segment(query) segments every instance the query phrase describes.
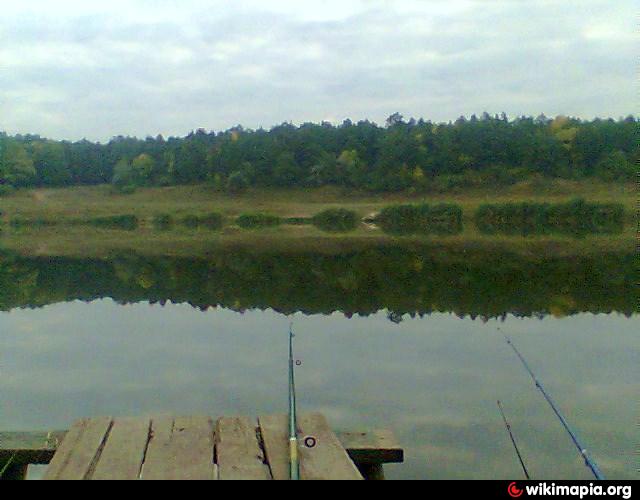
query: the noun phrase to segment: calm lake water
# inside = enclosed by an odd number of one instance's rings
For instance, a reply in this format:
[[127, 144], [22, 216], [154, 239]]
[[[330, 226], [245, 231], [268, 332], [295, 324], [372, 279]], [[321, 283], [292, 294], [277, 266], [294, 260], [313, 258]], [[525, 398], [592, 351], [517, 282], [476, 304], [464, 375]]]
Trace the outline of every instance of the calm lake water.
[[297, 372], [300, 411], [322, 411], [335, 429], [390, 428], [406, 448], [406, 464], [386, 468], [390, 478], [519, 478], [522, 474], [495, 402], [502, 400], [532, 476], [540, 478], [590, 478], [571, 441], [505, 341], [502, 333], [510, 335], [582, 438], [607, 477], [635, 478], [640, 369], [634, 255], [616, 253], [587, 257], [527, 258], [511, 253], [395, 246], [334, 254], [269, 255], [239, 251], [193, 259], [116, 256], [109, 260], [30, 258], [0, 254], [0, 392], [2, 396], [0, 427], [4, 430], [64, 429], [81, 416], [167, 414], [252, 415], [287, 412], [287, 331], [290, 320], [295, 324], [297, 356], [304, 362]]

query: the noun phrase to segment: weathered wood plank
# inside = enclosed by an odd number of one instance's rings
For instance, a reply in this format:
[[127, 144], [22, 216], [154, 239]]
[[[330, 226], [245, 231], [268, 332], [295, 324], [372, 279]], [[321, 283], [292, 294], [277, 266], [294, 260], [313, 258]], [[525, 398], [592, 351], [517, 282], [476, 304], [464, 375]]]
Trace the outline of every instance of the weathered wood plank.
[[285, 481], [290, 479], [289, 449], [288, 420], [286, 415], [271, 415], [258, 417], [258, 421], [266, 458], [273, 479], [279, 481]]
[[0, 432], [0, 463], [5, 463], [10, 457], [14, 457], [14, 462], [18, 464], [38, 464], [40, 465], [49, 464], [55, 453], [58, 447], [68, 432], [62, 431], [45, 432]]
[[[152, 432], [155, 444], [143, 467], [142, 477], [146, 479], [179, 478], [191, 475], [209, 479], [217, 477], [216, 465], [211, 466], [214, 456], [213, 426], [211, 419], [205, 418], [204, 447], [199, 453], [209, 458], [197, 462], [201, 466], [185, 465], [172, 470], [173, 464], [181, 462], [180, 452], [181, 442], [189, 441], [180, 430], [174, 438], [173, 433], [175, 420], [171, 418], [154, 419]], [[22, 472], [25, 464], [47, 464], [59, 447], [56, 460], [59, 469], [67, 466], [68, 453], [79, 443], [89, 421], [85, 420], [75, 424], [71, 432], [0, 432], [0, 463], [5, 463], [13, 455], [15, 465]], [[403, 462], [403, 451], [390, 431], [372, 431], [368, 432], [343, 432], [336, 435], [342, 446], [363, 475], [367, 478], [382, 476], [382, 464]], [[260, 436], [256, 441], [264, 445], [262, 449], [258, 444], [259, 463], [266, 459], [269, 464], [267, 471], [275, 480], [289, 480], [289, 460], [287, 419], [286, 415], [259, 417]], [[121, 449], [116, 444], [119, 439], [114, 423], [99, 460], [97, 453], [92, 463], [99, 479], [102, 473], [100, 468], [103, 460], [109, 460], [110, 448]], [[254, 432], [246, 430], [254, 426], [245, 423], [244, 437], [250, 436], [249, 443], [253, 443]], [[178, 429], [182, 428], [194, 419], [178, 419]], [[54, 463], [47, 473], [47, 479], [57, 475]], [[308, 434], [318, 438], [316, 434], [299, 429], [299, 436], [303, 437]], [[168, 457], [168, 464], [157, 465], [163, 461], [162, 456]], [[140, 439], [137, 443], [143, 442], [144, 432], [139, 430]], [[305, 451], [301, 442], [301, 452]], [[303, 478], [306, 473], [303, 466]], [[249, 475], [255, 474], [255, 468]]]
[[84, 480], [90, 475], [99, 457], [112, 425], [111, 416], [92, 419], [84, 419], [76, 423], [69, 432], [55, 454], [45, 474], [44, 479], [49, 480]]
[[220, 480], [267, 480], [272, 478], [268, 467], [265, 463], [265, 458], [256, 434], [256, 423], [247, 417], [225, 417], [218, 420], [216, 426], [216, 460], [218, 467], [218, 476]]
[[351, 458], [357, 465], [364, 464], [369, 464], [402, 463], [404, 460], [404, 452], [393, 433], [387, 430], [375, 430], [367, 432], [337, 432], [336, 435]]
[[151, 435], [141, 476], [145, 480], [212, 480], [217, 478], [216, 468], [214, 464], [214, 432], [212, 419], [208, 417], [187, 417], [175, 419], [167, 418], [153, 419], [151, 425]]
[[[334, 433], [330, 429], [324, 417], [318, 414], [300, 415], [298, 422], [300, 442], [299, 446], [300, 468], [300, 477], [304, 480], [362, 480], [362, 476]], [[274, 479], [281, 480], [289, 479], [288, 421], [286, 415], [259, 417], [260, 429], [268, 462]], [[317, 443], [314, 448], [308, 448], [301, 442], [308, 436], [314, 437]]]
[[96, 480], [135, 480], [139, 479], [149, 439], [151, 421], [147, 418], [122, 418], [115, 420], [106, 443], [91, 479]]
[[330, 428], [324, 416], [320, 414], [307, 414], [301, 416], [298, 421], [300, 436], [304, 438], [308, 436], [315, 438], [317, 444], [313, 449], [305, 446], [300, 446], [300, 474], [302, 479], [307, 480], [363, 480], [362, 476], [334, 433]]
[[[0, 432], [0, 463], [15, 455], [15, 463], [22, 464], [46, 465], [50, 463], [58, 447], [63, 440], [68, 431], [38, 431], [34, 432]], [[393, 433], [387, 430], [375, 430], [363, 432], [335, 432], [338, 438], [354, 462], [375, 464], [380, 463], [402, 463], [404, 459], [404, 453]], [[267, 416], [259, 419], [284, 418], [287, 416]], [[288, 455], [286, 442], [282, 447]]]

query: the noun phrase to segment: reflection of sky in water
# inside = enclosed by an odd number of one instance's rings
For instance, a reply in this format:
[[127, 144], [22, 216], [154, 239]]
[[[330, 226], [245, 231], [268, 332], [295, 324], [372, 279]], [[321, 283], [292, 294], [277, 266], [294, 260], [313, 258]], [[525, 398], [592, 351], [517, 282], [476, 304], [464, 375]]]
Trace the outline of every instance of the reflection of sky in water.
[[[390, 477], [407, 478], [509, 478], [521, 473], [496, 406], [496, 399], [502, 399], [528, 465], [534, 477], [590, 478], [564, 430], [496, 329], [498, 322], [484, 323], [443, 314], [392, 324], [383, 313], [366, 318], [345, 319], [342, 315], [295, 317], [297, 353], [304, 363], [297, 373], [300, 409], [325, 412], [335, 429], [389, 428], [395, 431], [406, 450], [407, 464], [387, 468]], [[225, 310], [198, 311], [184, 305], [154, 306], [145, 305], [119, 306], [107, 299], [88, 304], [78, 302], [0, 314], [0, 389], [2, 396], [0, 428], [4, 430], [67, 428], [77, 417], [97, 415], [195, 414], [224, 415], [287, 412], [287, 318], [271, 311], [240, 314]], [[591, 450], [604, 472], [611, 477], [634, 477], [639, 369], [637, 333], [638, 318], [584, 314], [564, 319], [508, 319], [500, 328], [510, 334]]]

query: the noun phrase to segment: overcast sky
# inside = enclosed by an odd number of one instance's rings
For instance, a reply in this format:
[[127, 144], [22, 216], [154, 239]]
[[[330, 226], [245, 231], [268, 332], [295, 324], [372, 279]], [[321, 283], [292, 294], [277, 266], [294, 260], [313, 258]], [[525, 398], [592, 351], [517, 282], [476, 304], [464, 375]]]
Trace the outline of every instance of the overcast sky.
[[637, 112], [637, 7], [633, 0], [244, 0], [227, 1], [107, 0], [26, 0], [3, 4], [0, 19], [0, 129], [12, 133], [38, 133], [52, 138], [106, 140], [115, 135], [183, 135], [196, 128], [220, 130], [239, 124], [252, 128], [269, 127], [287, 120], [296, 123], [369, 119], [381, 123], [393, 112], [440, 121], [484, 111], [512, 115], [531, 114], [617, 117]]

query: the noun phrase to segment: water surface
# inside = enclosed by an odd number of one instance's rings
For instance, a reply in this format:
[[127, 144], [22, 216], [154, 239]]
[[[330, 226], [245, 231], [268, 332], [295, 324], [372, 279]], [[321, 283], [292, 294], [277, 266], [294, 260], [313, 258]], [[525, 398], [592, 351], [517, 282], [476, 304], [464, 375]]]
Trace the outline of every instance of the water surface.
[[335, 429], [389, 428], [395, 432], [406, 450], [406, 464], [387, 467], [392, 478], [519, 478], [521, 473], [495, 402], [501, 398], [533, 477], [586, 478], [590, 475], [558, 421], [501, 335], [510, 334], [573, 424], [608, 478], [634, 478], [639, 369], [633, 255], [615, 253], [589, 257], [525, 258], [512, 253], [445, 252], [417, 247], [395, 247], [334, 254], [274, 255], [236, 252], [192, 259], [115, 256], [108, 260], [2, 256], [0, 267], [1, 395], [0, 427], [4, 430], [66, 429], [78, 417], [102, 415], [201, 414], [217, 415], [278, 413], [287, 411], [287, 330], [290, 319], [295, 323], [297, 353], [304, 364], [297, 370], [300, 411], [323, 411]]

